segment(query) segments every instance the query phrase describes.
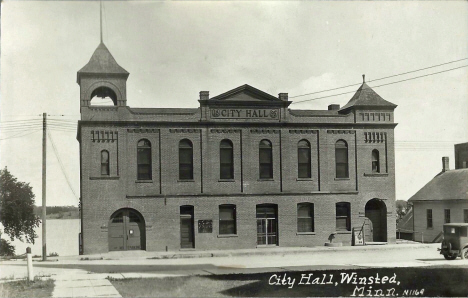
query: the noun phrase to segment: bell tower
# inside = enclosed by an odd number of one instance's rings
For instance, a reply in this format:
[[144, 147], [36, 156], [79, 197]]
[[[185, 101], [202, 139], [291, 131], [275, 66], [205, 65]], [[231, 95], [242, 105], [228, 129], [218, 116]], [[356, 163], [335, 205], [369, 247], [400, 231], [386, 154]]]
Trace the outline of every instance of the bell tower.
[[101, 97], [101, 98], [110, 97], [115, 106], [126, 106], [126, 83], [129, 73], [118, 64], [103, 42], [101, 42], [93, 54], [89, 62], [81, 69], [77, 72], [77, 82], [80, 86], [80, 107], [86, 107], [90, 106], [91, 100], [94, 96]]

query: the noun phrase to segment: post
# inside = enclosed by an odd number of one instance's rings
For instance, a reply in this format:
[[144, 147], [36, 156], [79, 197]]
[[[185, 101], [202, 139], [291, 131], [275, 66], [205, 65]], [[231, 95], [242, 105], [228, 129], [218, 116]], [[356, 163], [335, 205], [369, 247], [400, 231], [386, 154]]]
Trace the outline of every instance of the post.
[[422, 231], [422, 243], [424, 243], [424, 233]]
[[43, 113], [43, 131], [42, 154], [42, 260], [45, 261], [47, 260], [46, 237], [46, 156], [47, 158], [46, 149], [47, 127], [47, 113]]
[[27, 260], [27, 267], [28, 277], [28, 281], [34, 281], [33, 267], [32, 264], [32, 257], [31, 248], [29, 247], [26, 248]]

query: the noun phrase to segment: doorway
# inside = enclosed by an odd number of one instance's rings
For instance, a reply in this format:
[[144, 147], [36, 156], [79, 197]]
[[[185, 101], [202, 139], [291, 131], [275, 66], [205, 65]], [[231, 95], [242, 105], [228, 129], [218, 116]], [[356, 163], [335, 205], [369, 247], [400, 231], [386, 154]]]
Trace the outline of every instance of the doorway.
[[195, 248], [194, 231], [194, 206], [180, 206], [180, 230], [181, 248]]
[[373, 198], [375, 199], [370, 200], [366, 203], [365, 210], [365, 216], [372, 222], [371, 229], [370, 238], [365, 240], [372, 242], [387, 242], [387, 209], [385, 204], [382, 200]]
[[146, 250], [145, 227], [145, 222], [141, 214], [134, 210], [130, 209], [122, 209], [117, 211], [111, 216], [108, 227], [109, 243], [109, 251], [136, 250]]
[[271, 204], [265, 204], [261, 205], [257, 205], [256, 209], [257, 231], [257, 246], [274, 246], [278, 245], [278, 226], [277, 209], [277, 205]]

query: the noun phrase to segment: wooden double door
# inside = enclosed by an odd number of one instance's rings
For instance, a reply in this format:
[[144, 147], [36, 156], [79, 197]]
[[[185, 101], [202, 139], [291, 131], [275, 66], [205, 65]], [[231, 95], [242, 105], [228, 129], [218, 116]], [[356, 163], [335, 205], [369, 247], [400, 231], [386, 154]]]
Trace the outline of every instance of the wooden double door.
[[109, 240], [109, 251], [138, 250], [145, 250], [145, 225], [143, 217], [135, 211], [130, 209], [123, 209], [114, 213], [110, 220], [108, 228]]

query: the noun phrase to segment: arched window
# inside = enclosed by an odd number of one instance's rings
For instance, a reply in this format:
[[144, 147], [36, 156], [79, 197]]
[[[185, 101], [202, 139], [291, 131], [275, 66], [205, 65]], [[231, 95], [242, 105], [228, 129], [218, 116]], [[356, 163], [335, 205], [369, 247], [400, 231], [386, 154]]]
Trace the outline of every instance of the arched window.
[[102, 150], [101, 153], [101, 175], [109, 175], [110, 171], [109, 166], [109, 152], [106, 150]]
[[219, 208], [219, 234], [235, 234], [237, 233], [236, 228], [236, 206], [234, 205], [229, 205], [225, 204], [227, 205], [220, 205]]
[[341, 203], [336, 203], [336, 230], [339, 231], [350, 231], [351, 229], [351, 217], [350, 213], [351, 209], [350, 204], [349, 202], [339, 202]]
[[184, 139], [179, 142], [179, 180], [193, 180], [193, 146], [191, 141], [187, 139]]
[[336, 178], [349, 178], [348, 159], [348, 147], [347, 143], [343, 140], [338, 140], [335, 145], [335, 152], [336, 174]]
[[270, 141], [266, 140], [261, 140], [259, 146], [259, 173], [260, 179], [272, 179], [273, 177], [273, 164], [272, 149], [272, 145]]
[[298, 178], [311, 178], [311, 148], [310, 143], [306, 140], [302, 140], [298, 142], [298, 174]]
[[137, 179], [140, 180], [151, 180], [152, 178], [151, 152], [151, 144], [147, 139], [143, 139], [137, 142]]
[[220, 179], [234, 179], [234, 173], [233, 152], [233, 145], [231, 141], [229, 140], [222, 140], [220, 144]]
[[380, 173], [380, 168], [379, 155], [379, 151], [375, 149], [372, 152], [372, 173]]
[[310, 203], [301, 203], [297, 204], [297, 232], [314, 232], [314, 204]]

